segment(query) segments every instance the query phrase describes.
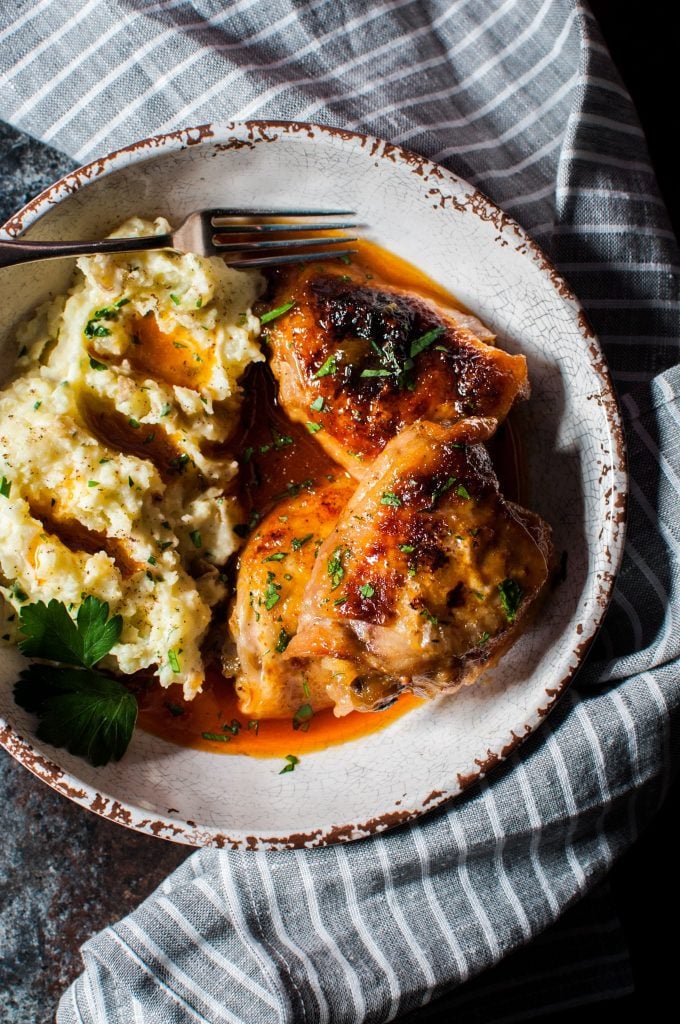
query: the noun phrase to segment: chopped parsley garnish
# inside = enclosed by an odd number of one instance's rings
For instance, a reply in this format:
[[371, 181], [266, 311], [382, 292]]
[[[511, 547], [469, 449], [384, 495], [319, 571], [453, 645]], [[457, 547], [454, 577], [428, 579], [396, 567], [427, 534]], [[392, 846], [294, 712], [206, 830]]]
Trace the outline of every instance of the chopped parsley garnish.
[[381, 504], [389, 506], [399, 507], [403, 504], [401, 500], [394, 492], [388, 491], [382, 494], [380, 501]]
[[140, 427], [140, 422], [131, 416], [128, 420], [128, 422], [129, 426], [134, 429], [139, 429]]
[[345, 575], [345, 570], [343, 564], [343, 559], [346, 553], [341, 547], [337, 547], [333, 553], [327, 564], [327, 570], [331, 580], [331, 590], [335, 590], [341, 583]]
[[294, 730], [308, 731], [310, 723], [314, 713], [311, 704], [305, 703], [300, 706], [295, 713], [292, 720], [292, 725]]
[[294, 771], [295, 767], [301, 762], [298, 757], [292, 754], [288, 754], [284, 756], [287, 763], [281, 770], [278, 774], [282, 774]]
[[244, 539], [260, 521], [262, 517], [260, 513], [255, 510], [252, 510], [247, 523], [236, 524], [233, 529], [235, 534]]
[[229, 724], [223, 724], [222, 728], [223, 732], [227, 732], [233, 735], [238, 735], [242, 727], [241, 722], [237, 719], [233, 718]]
[[271, 562], [269, 561], [279, 562], [283, 561], [287, 556], [288, 552], [276, 552], [266, 556], [263, 560], [263, 562]]
[[107, 327], [92, 320], [87, 323], [84, 332], [87, 338], [111, 336], [111, 331]]
[[126, 297], [122, 297], [121, 299], [117, 300], [114, 304], [114, 308], [118, 309], [129, 303], [130, 299]]
[[315, 372], [314, 377], [317, 378], [321, 378], [335, 373], [337, 369], [336, 355], [330, 355], [319, 369]]
[[445, 331], [445, 327], [441, 326], [430, 331], [413, 341], [410, 348], [410, 356], [412, 359], [431, 346]]
[[170, 293], [170, 298], [174, 305], [178, 306], [182, 303], [180, 297], [173, 293]]
[[409, 554], [414, 552], [415, 548], [413, 545], [407, 544], [399, 545], [399, 550], [405, 553]]
[[172, 702], [167, 702], [166, 707], [170, 712], [173, 717], [177, 717], [181, 716], [185, 713], [185, 709], [182, 706]]
[[162, 408], [160, 412], [160, 416], [161, 418], [165, 417], [171, 413], [172, 407], [170, 403], [165, 403]]
[[264, 595], [264, 602], [266, 610], [270, 610], [276, 605], [280, 599], [280, 593], [281, 585], [274, 583], [275, 577], [274, 573], [268, 572], [267, 585]]
[[478, 637], [478, 646], [482, 646], [486, 644], [490, 638], [489, 632], [485, 631]]
[[169, 664], [174, 673], [180, 673], [180, 664], [178, 654], [178, 652], [173, 649], [169, 649], [167, 653], [168, 661]]
[[369, 584], [365, 584], [359, 587], [359, 592], [362, 597], [367, 599], [373, 597], [375, 593], [374, 587]]
[[366, 369], [361, 372], [360, 377], [363, 378], [368, 378], [389, 377], [393, 375], [393, 371], [386, 369]]
[[295, 306], [295, 301], [290, 301], [280, 306], [266, 312], [260, 317], [260, 323], [265, 324], [274, 320], [285, 314]]
[[202, 546], [202, 539], [201, 534], [199, 530], [192, 530], [189, 535], [193, 545], [196, 549], [200, 549]]
[[103, 371], [108, 369], [107, 365], [99, 361], [92, 357], [90, 357], [89, 361], [90, 367], [94, 370], [99, 371]]
[[284, 653], [292, 638], [292, 634], [289, 634], [286, 629], [282, 627], [279, 633], [275, 649], [277, 653]]
[[420, 615], [426, 619], [430, 624], [434, 625], [438, 625], [439, 621], [437, 617], [432, 614], [427, 608], [421, 608]]
[[89, 595], [80, 606], [74, 621], [64, 604], [55, 600], [30, 604], [20, 610], [20, 628], [24, 636], [18, 644], [25, 656], [65, 663], [69, 667], [35, 664], [22, 671], [14, 692], [17, 704], [39, 717], [38, 737], [56, 746], [64, 746], [73, 754], [86, 757], [95, 767], [119, 759], [127, 749], [137, 717], [137, 700], [120, 682], [92, 670], [119, 640], [123, 619], [118, 615], [109, 618], [109, 605]]
[[449, 476], [445, 482], [436, 487], [432, 493], [431, 502], [428, 510], [435, 510], [436, 504], [440, 497], [453, 487], [457, 478]]
[[303, 545], [313, 538], [313, 533], [310, 533], [300, 538], [293, 538], [291, 546], [294, 551], [299, 551]]
[[306, 426], [308, 430], [312, 435], [319, 431], [323, 429], [322, 425], [311, 421], [307, 421]]
[[271, 430], [275, 449], [279, 449], [293, 444], [293, 440], [292, 436], [280, 434], [273, 426]]
[[318, 396], [310, 405], [310, 409], [316, 412], [320, 412], [324, 411], [324, 400], [323, 396]]
[[249, 720], [248, 725], [248, 729], [254, 731], [257, 736], [259, 733], [259, 720]]
[[201, 735], [203, 739], [214, 742], [218, 742], [227, 743], [231, 741], [231, 735], [226, 734], [222, 733], [202, 732]]
[[0, 481], [0, 495], [6, 498], [9, 498], [11, 490], [12, 483], [3, 475]]
[[36, 400], [33, 406], [34, 410], [38, 410], [42, 404], [42, 400]]
[[348, 600], [347, 596], [344, 596], [334, 600], [334, 606], [341, 606], [345, 604]]
[[514, 622], [515, 618], [523, 597], [523, 592], [517, 581], [511, 578], [507, 578], [498, 585], [501, 604], [505, 613], [507, 619], [510, 623]]
[[99, 482], [95, 480], [89, 480], [88, 482], [88, 486], [89, 488], [93, 488], [99, 486]]
[[243, 465], [249, 463], [252, 457], [254, 450], [253, 446], [249, 446], [244, 449], [241, 460]]
[[459, 485], [456, 490], [456, 494], [460, 497], [464, 499], [470, 499], [470, 493], [464, 485]]

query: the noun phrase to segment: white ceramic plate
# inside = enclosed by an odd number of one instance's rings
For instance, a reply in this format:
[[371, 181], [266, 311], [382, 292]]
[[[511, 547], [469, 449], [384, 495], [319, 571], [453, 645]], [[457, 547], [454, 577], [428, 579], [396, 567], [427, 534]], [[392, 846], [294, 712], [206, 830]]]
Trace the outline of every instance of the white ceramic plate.
[[[596, 632], [607, 605], [622, 552], [626, 486], [621, 424], [602, 354], [575, 297], [538, 248], [516, 224], [467, 183], [446, 170], [380, 140], [326, 127], [274, 122], [205, 126], [143, 141], [66, 176], [4, 225], [5, 237], [22, 233], [33, 239], [100, 238], [130, 215], [164, 216], [176, 223], [192, 210], [215, 205], [353, 207], [368, 226], [368, 237], [424, 270], [453, 293], [495, 331], [505, 349], [527, 355], [533, 396], [516, 413], [526, 450], [531, 506], [553, 526], [556, 551], [569, 553], [567, 578], [549, 597], [536, 624], [483, 681], [453, 697], [441, 698], [403, 717], [385, 731], [305, 757], [294, 772], [280, 776], [281, 761], [192, 751], [137, 731], [123, 761], [99, 769], [35, 739], [33, 718], [14, 705], [11, 688], [23, 660], [16, 651], [0, 650], [0, 742], [39, 778], [86, 808], [138, 830], [189, 844], [280, 848], [351, 840], [419, 815], [451, 799], [516, 747], [541, 721], [570, 681]], [[67, 288], [72, 261], [55, 261], [0, 270], [0, 372], [6, 377], [13, 365], [13, 330], [37, 303]]]

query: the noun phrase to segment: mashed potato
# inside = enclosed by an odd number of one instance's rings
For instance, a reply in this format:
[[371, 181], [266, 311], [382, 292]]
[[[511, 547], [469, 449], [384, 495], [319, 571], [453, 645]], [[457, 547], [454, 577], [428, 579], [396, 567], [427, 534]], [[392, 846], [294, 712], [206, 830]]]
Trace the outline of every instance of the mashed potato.
[[[16, 643], [19, 611], [24, 603], [54, 598], [75, 607], [89, 594], [109, 603], [112, 614], [121, 613], [124, 625], [120, 640], [102, 665], [126, 674], [153, 667], [163, 686], [181, 682], [188, 699], [200, 689], [204, 676], [200, 646], [214, 605], [228, 594], [220, 570], [240, 542], [232, 527], [242, 520], [236, 500], [228, 491], [238, 467], [223, 449], [237, 422], [241, 400], [238, 380], [249, 363], [263, 358], [256, 341], [260, 323], [250, 310], [262, 287], [260, 275], [229, 270], [221, 260], [160, 251], [79, 259], [77, 280], [69, 293], [41, 309], [19, 334], [18, 377], [0, 393], [0, 590], [3, 640]], [[116, 234], [126, 236], [166, 232], [166, 221], [145, 222], [136, 218], [123, 224]]]

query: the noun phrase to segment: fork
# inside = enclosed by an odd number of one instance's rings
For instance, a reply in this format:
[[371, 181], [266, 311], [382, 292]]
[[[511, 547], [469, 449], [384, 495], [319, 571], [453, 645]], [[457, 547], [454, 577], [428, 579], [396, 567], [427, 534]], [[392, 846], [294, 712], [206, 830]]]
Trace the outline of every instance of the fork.
[[[206, 256], [223, 256], [227, 265], [234, 268], [265, 267], [294, 262], [307, 262], [320, 258], [348, 256], [357, 251], [346, 248], [326, 252], [326, 246], [336, 246], [355, 241], [357, 236], [336, 235], [325, 237], [317, 233], [356, 227], [353, 223], [328, 221], [316, 222], [309, 218], [333, 218], [354, 216], [353, 211], [335, 210], [286, 210], [237, 208], [200, 210], [190, 214], [176, 230], [170, 233], [130, 238], [109, 238], [97, 241], [42, 241], [0, 240], [0, 267], [52, 258], [171, 249], [179, 253]], [[276, 234], [303, 233], [315, 233], [317, 237], [277, 238]], [[293, 222], [268, 221], [267, 218], [295, 218]]]

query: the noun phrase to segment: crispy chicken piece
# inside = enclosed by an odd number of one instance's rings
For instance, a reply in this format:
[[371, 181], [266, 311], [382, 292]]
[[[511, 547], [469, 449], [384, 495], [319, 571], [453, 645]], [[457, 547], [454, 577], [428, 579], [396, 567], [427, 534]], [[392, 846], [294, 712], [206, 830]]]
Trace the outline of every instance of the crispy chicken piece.
[[549, 527], [537, 516], [503, 499], [484, 442], [494, 432], [495, 420], [471, 419], [448, 427], [423, 421], [408, 428], [387, 444], [319, 550], [302, 603], [297, 634], [287, 648], [285, 658], [338, 658], [354, 663], [356, 676], [342, 698], [336, 693], [336, 711], [376, 709], [404, 688], [424, 695], [452, 691], [471, 683], [515, 641], [547, 580], [551, 549]]
[[305, 491], [297, 497], [279, 503], [260, 525], [241, 552], [235, 604], [230, 620], [230, 630], [235, 640], [239, 665], [236, 686], [241, 711], [252, 718], [279, 718], [293, 716], [305, 707], [318, 711], [335, 703], [328, 691], [337, 687], [344, 693], [356, 674], [353, 664], [330, 658], [284, 659], [284, 652], [296, 630], [303, 592], [309, 580], [319, 547], [331, 531], [357, 485], [342, 473], [341, 478], [315, 491]]
[[291, 419], [319, 425], [315, 437], [332, 458], [358, 479], [363, 478], [373, 460], [399, 431], [418, 420], [454, 421], [462, 417], [481, 416], [503, 420], [516, 398], [529, 395], [525, 356], [511, 355], [486, 343], [494, 338], [476, 318], [418, 297], [375, 276], [368, 279], [361, 267], [327, 263], [293, 268], [281, 276], [271, 303], [276, 307], [294, 299], [296, 306], [267, 326], [272, 369], [279, 383], [279, 400]]

